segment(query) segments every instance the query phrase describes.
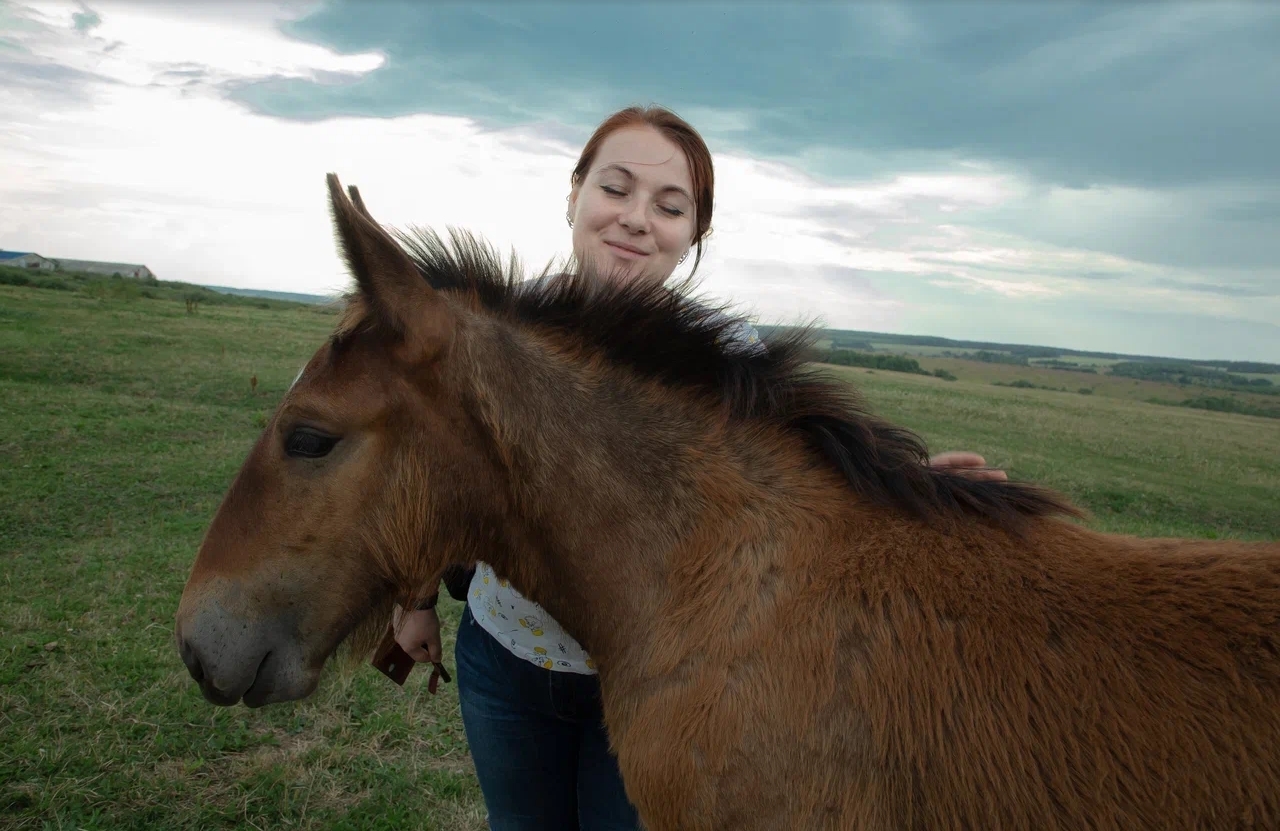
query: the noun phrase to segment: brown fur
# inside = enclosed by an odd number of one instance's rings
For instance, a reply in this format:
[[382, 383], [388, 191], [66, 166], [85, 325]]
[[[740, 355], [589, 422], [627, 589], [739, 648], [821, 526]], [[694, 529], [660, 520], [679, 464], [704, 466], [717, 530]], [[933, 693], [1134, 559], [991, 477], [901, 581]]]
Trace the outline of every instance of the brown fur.
[[[347, 610], [298, 633], [321, 663], [360, 619], [384, 627], [386, 596], [421, 592], [449, 564], [485, 559], [582, 642], [599, 665], [606, 719], [629, 793], [649, 829], [1116, 828], [1247, 828], [1280, 826], [1280, 545], [1140, 539], [1096, 533], [1060, 518], [1077, 512], [1058, 497], [1028, 484], [977, 482], [929, 470], [920, 440], [865, 413], [844, 387], [803, 364], [803, 335], [772, 339], [763, 355], [723, 345], [729, 321], [660, 289], [607, 289], [582, 273], [521, 285], [481, 243], [456, 235], [452, 248], [423, 231], [394, 241], [329, 178], [338, 236], [359, 286], [347, 315], [288, 396], [245, 468], [265, 472], [234, 484], [202, 548], [179, 614], [179, 629], [211, 600], [210, 573], [252, 588], [267, 575], [291, 575], [309, 606]], [[306, 413], [318, 413], [343, 436], [330, 461], [290, 460], [271, 448]], [[322, 526], [325, 548], [281, 556], [277, 539]], [[318, 562], [330, 570], [329, 580], [313, 580]], [[245, 615], [267, 615], [265, 599]]]

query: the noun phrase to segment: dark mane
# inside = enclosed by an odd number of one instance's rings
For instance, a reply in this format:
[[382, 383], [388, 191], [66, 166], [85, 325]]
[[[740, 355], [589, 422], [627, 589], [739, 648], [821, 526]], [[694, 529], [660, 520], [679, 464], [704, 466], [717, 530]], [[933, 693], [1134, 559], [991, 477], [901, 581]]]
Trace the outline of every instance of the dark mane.
[[770, 420], [804, 436], [812, 447], [839, 470], [857, 494], [881, 505], [898, 507], [924, 519], [971, 512], [1015, 531], [1025, 516], [1081, 515], [1080, 511], [1055, 494], [1028, 483], [978, 481], [928, 468], [928, 451], [920, 437], [871, 415], [851, 388], [812, 366], [808, 357], [816, 334], [810, 327], [794, 329], [763, 339], [763, 349], [744, 347], [732, 340], [732, 331], [746, 322], [723, 307], [691, 301], [686, 283], [673, 291], [661, 286], [620, 285], [592, 278], [588, 266], [557, 273], [548, 266], [536, 279], [525, 281], [519, 260], [513, 255], [506, 266], [491, 245], [469, 233], [451, 230], [449, 243], [429, 228], [393, 232], [427, 282], [437, 290], [470, 294], [488, 311], [524, 323], [561, 330], [604, 352], [613, 361], [670, 385], [717, 397], [733, 418]]

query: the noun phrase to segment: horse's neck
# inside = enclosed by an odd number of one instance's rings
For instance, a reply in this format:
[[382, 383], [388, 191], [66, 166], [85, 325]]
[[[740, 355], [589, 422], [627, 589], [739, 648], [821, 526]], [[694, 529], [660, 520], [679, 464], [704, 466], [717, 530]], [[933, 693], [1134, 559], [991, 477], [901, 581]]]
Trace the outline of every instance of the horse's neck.
[[517, 589], [542, 606], [596, 658], [606, 660], [633, 640], [635, 624], [653, 617], [669, 587], [672, 555], [693, 546], [714, 547], [722, 542], [717, 530], [731, 526], [735, 509], [727, 495], [741, 491], [746, 484], [706, 413], [695, 413], [677, 399], [665, 397], [615, 372], [587, 369], [566, 358], [517, 350], [504, 361], [487, 361], [472, 377], [488, 425], [509, 467], [515, 512], [503, 550], [480, 555]]

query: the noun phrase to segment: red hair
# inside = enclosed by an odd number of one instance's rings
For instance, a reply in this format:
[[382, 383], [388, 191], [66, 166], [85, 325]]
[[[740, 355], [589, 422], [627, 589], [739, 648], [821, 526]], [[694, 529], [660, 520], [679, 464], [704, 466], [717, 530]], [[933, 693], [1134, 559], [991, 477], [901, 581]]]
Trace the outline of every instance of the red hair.
[[571, 176], [571, 185], [576, 186], [582, 181], [594, 160], [600, 145], [607, 137], [618, 130], [640, 126], [652, 127], [681, 149], [688, 163], [694, 199], [695, 229], [691, 242], [696, 246], [695, 272], [703, 254], [703, 240], [710, 231], [714, 192], [714, 172], [711, 154], [700, 134], [687, 122], [668, 109], [654, 105], [645, 107], [631, 106], [615, 112], [599, 125], [584, 146]]

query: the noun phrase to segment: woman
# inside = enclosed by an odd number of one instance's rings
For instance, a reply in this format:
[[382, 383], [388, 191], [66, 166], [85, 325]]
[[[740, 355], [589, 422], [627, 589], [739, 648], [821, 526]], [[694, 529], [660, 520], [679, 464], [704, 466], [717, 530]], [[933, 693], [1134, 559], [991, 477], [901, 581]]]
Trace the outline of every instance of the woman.
[[[540, 607], [523, 597], [481, 562], [465, 588], [449, 579], [451, 595], [466, 600], [455, 649], [460, 704], [465, 728], [493, 831], [557, 830], [610, 831], [640, 828], [636, 812], [629, 802], [603, 724], [597, 676], [590, 656]], [[711, 154], [695, 129], [666, 109], [632, 107], [613, 114], [599, 126], [584, 147], [572, 173], [566, 220], [572, 231], [573, 255], [616, 280], [665, 282], [693, 248], [695, 271], [711, 224], [714, 178]], [[407, 612], [396, 641], [417, 661], [441, 660], [439, 620], [433, 607]], [[1004, 479], [1003, 471], [981, 470], [985, 460], [975, 454], [950, 453], [931, 458], [932, 465], [973, 469], [977, 476]], [[739, 335], [750, 342], [758, 339], [752, 329]]]

